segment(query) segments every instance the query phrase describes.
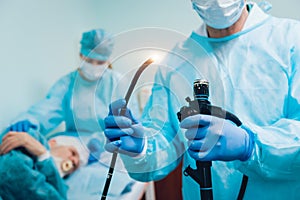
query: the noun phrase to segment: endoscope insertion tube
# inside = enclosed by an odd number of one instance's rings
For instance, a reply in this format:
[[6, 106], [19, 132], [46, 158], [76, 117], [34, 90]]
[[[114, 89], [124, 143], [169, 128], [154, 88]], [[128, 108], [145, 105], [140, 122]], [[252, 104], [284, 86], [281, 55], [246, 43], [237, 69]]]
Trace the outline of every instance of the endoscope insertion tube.
[[[128, 90], [125, 97], [126, 102], [125, 106], [121, 109], [120, 116], [125, 115], [126, 109], [127, 109], [127, 105], [132, 93], [135, 86], [139, 78], [142, 73], [148, 66], [154, 62], [155, 61], [151, 58], [150, 58], [144, 62], [139, 68], [135, 74], [131, 82]], [[112, 158], [109, 170], [107, 176], [101, 199], [101, 200], [105, 200], [109, 189], [110, 184], [113, 174], [116, 161], [118, 153], [116, 152], [114, 152], [112, 156]]]

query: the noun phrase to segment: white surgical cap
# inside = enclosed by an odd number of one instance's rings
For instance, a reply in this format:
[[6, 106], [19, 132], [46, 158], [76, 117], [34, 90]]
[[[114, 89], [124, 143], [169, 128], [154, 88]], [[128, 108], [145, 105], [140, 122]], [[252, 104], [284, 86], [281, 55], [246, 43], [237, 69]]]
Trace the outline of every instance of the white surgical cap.
[[61, 136], [56, 136], [50, 139], [54, 139], [56, 141], [57, 145], [71, 146], [75, 147], [79, 154], [80, 165], [82, 166], [86, 165], [89, 157], [89, 150], [85, 147], [84, 143], [82, 143], [78, 137], [71, 136], [59, 135]]

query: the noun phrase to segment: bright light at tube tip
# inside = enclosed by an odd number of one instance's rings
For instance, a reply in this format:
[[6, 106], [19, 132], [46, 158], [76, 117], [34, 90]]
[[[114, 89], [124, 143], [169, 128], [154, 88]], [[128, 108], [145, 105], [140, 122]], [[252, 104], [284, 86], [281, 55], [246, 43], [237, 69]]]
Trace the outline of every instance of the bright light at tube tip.
[[161, 57], [161, 56], [157, 54], [154, 54], [150, 56], [150, 58], [153, 62], [158, 63], [160, 61]]

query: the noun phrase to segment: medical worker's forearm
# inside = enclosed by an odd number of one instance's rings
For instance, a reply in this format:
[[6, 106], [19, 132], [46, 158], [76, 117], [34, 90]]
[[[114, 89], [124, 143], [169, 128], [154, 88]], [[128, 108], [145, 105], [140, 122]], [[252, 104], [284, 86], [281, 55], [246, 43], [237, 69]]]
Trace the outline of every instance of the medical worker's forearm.
[[281, 119], [271, 126], [260, 127], [253, 124], [245, 124], [243, 128], [250, 130], [254, 133], [255, 137], [255, 145], [254, 150], [252, 155], [248, 161], [242, 163], [239, 167], [240, 171], [241, 171], [250, 177], [252, 176], [250, 175], [261, 176], [265, 179], [275, 179], [298, 180], [300, 179], [300, 144], [299, 140], [300, 136], [299, 129], [300, 131], [300, 121], [293, 120], [289, 119]]
[[46, 97], [30, 107], [26, 112], [20, 114], [14, 121], [15, 122], [26, 120], [30, 121], [30, 123], [36, 126], [38, 131], [42, 134], [45, 135], [57, 127], [64, 119], [64, 99], [69, 87], [70, 81], [70, 76], [64, 76], [52, 86], [48, 93]]

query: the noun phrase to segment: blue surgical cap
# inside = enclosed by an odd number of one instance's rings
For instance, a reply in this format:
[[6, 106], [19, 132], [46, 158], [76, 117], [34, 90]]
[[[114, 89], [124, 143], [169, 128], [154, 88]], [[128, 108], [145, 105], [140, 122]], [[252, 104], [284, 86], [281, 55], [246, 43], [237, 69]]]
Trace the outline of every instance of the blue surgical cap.
[[105, 30], [101, 29], [95, 29], [97, 30], [93, 30], [86, 32], [82, 33], [82, 38], [80, 44], [81, 44], [81, 48], [80, 53], [84, 56], [93, 59], [107, 61], [112, 52], [114, 43], [113, 40], [112, 35], [106, 32]]

